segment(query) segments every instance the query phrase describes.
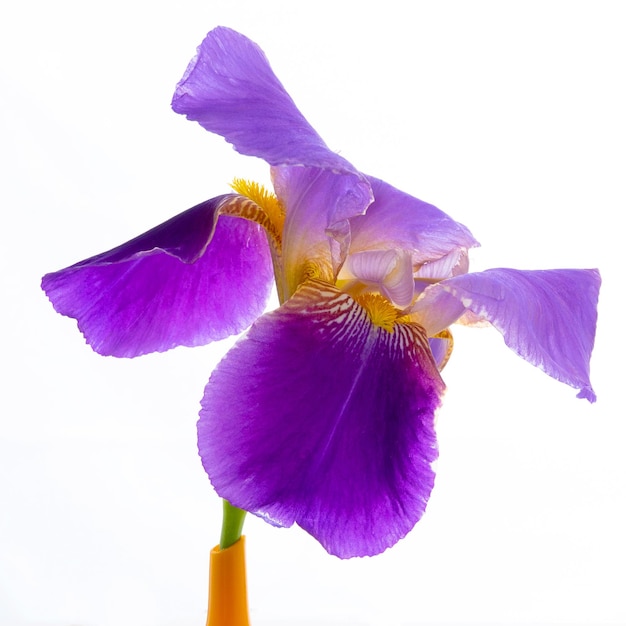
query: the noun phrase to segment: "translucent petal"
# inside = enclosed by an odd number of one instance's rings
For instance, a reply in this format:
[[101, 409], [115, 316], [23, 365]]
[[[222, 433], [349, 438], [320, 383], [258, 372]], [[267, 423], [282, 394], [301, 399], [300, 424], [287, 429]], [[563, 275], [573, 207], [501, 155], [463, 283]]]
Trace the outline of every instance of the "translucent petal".
[[287, 299], [296, 289], [309, 275], [332, 283], [346, 256], [350, 237], [349, 220], [356, 215], [362, 214], [371, 202], [371, 189], [366, 179], [360, 175], [344, 174], [322, 169], [302, 167], [281, 167], [272, 169], [273, 182], [277, 195], [287, 211], [283, 233], [283, 262], [285, 274], [284, 293]]
[[363, 216], [356, 217], [351, 220], [351, 233], [350, 254], [368, 250], [396, 248], [410, 251], [415, 266], [434, 261], [452, 253], [465, 250], [478, 244], [467, 228], [453, 219], [437, 208], [403, 192], [380, 180], [368, 176], [374, 197], [374, 201]]
[[366, 251], [349, 255], [339, 275], [340, 279], [352, 278], [375, 287], [396, 306], [402, 308], [407, 306], [412, 302], [414, 290], [413, 267], [410, 253], [402, 250], [389, 249], [391, 250], [376, 250]]
[[430, 337], [455, 321], [467, 310], [477, 317], [488, 321], [501, 332], [507, 345], [519, 355], [551, 376], [580, 390], [578, 397], [596, 401], [589, 377], [590, 359], [595, 337], [598, 294], [601, 280], [597, 270], [558, 270], [524, 271], [509, 269], [493, 269], [482, 272], [462, 275], [441, 282], [426, 289], [414, 307], [412, 317], [426, 328]]
[[173, 111], [186, 115], [189, 120], [196, 121], [208, 131], [221, 135], [242, 154], [260, 157], [272, 165], [302, 165], [355, 173], [354, 168], [343, 158], [331, 151], [299, 111], [272, 70], [267, 59], [259, 46], [241, 34], [228, 28], [218, 27], [207, 34], [176, 88], [172, 102]]

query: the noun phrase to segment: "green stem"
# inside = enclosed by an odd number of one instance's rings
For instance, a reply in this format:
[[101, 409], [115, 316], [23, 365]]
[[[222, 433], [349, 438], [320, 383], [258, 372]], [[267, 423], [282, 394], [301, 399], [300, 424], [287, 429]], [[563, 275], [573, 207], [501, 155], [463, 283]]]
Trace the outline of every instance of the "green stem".
[[231, 546], [238, 541], [241, 537], [246, 511], [233, 506], [225, 498], [223, 501], [223, 517], [221, 535], [219, 547], [221, 551]]

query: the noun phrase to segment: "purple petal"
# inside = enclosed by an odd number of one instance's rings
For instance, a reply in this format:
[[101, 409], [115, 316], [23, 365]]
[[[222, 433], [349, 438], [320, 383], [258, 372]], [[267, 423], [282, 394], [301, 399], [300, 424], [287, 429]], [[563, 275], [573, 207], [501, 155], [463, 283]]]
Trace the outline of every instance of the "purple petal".
[[297, 523], [320, 541], [327, 551], [342, 558], [378, 554], [408, 533], [424, 512], [435, 478], [430, 464], [438, 457], [433, 421], [444, 387], [432, 358], [426, 337], [417, 325], [396, 324], [393, 334], [371, 323], [367, 313], [350, 296], [322, 283], [306, 282], [284, 306], [260, 318], [219, 364], [206, 387], [198, 424], [200, 456], [218, 495], [280, 527]]
[[318, 277], [332, 283], [346, 256], [350, 230], [349, 220], [365, 211], [372, 199], [370, 186], [364, 177], [348, 174], [342, 174], [315, 168], [293, 167], [286, 166], [272, 169], [273, 182], [278, 197], [286, 209], [286, 218], [283, 231], [283, 263], [285, 270], [285, 283], [284, 294], [288, 298], [303, 281], [312, 263], [321, 271]]
[[221, 135], [242, 154], [260, 157], [272, 165], [286, 164], [311, 166], [355, 173], [354, 168], [340, 156], [332, 152], [305, 119], [273, 72], [262, 50], [248, 38], [228, 28], [219, 27], [208, 33], [176, 88], [172, 103], [175, 112], [186, 115], [189, 120], [196, 121], [208, 131]]
[[453, 346], [453, 342], [452, 335], [448, 333], [448, 335], [444, 337], [432, 337], [428, 339], [433, 358], [440, 372], [445, 367], [452, 352]]
[[418, 268], [414, 275], [417, 281], [423, 283], [433, 283], [454, 276], [467, 273], [469, 269], [469, 258], [467, 248], [457, 248], [436, 260], [426, 262]]
[[493, 269], [488, 271], [458, 276], [429, 287], [414, 308], [415, 317], [426, 329], [429, 334], [434, 334], [457, 319], [467, 309], [478, 317], [487, 320], [502, 333], [506, 344], [519, 355], [551, 376], [580, 390], [578, 397], [594, 402], [596, 398], [589, 379], [590, 359], [594, 343], [597, 315], [597, 302], [601, 279], [597, 270], [567, 270], [523, 271], [508, 269]]
[[43, 277], [42, 287], [59, 313], [77, 319], [79, 328], [92, 348], [100, 354], [122, 357], [132, 357], [156, 351], [164, 351], [179, 345], [198, 346], [238, 333], [250, 325], [264, 310], [272, 280], [272, 265], [265, 233], [257, 224], [236, 217], [224, 216], [217, 220], [219, 209], [235, 196], [227, 195], [209, 200], [188, 210], [119, 247]]
[[403, 250], [390, 249], [388, 250], [372, 250], [349, 255], [339, 274], [338, 278], [343, 281], [358, 280], [369, 287], [373, 287], [398, 308], [403, 308], [412, 303], [414, 294], [414, 282], [411, 254]]
[[445, 256], [479, 245], [468, 229], [437, 208], [405, 193], [378, 179], [368, 176], [374, 196], [374, 202], [370, 205], [365, 214], [351, 220], [351, 235], [350, 254], [370, 250], [395, 248], [410, 251], [412, 255], [414, 264], [430, 263]]

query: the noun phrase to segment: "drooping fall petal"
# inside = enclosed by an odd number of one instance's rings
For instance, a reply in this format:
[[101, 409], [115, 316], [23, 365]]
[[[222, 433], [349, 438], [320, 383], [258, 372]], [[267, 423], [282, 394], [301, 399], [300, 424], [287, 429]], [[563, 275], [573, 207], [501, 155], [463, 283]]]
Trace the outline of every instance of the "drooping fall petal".
[[209, 200], [186, 211], [121, 246], [43, 277], [42, 286], [58, 313], [77, 319], [80, 330], [97, 353], [122, 357], [132, 357], [156, 351], [164, 351], [179, 345], [199, 346], [240, 332], [262, 313], [268, 298], [272, 279], [272, 266], [265, 233], [257, 224], [236, 217], [222, 216], [218, 219], [219, 212], [234, 196], [226, 195]]
[[312, 280], [304, 284], [286, 304], [258, 320], [215, 369], [205, 390], [198, 426], [199, 449], [203, 464], [217, 493], [233, 504], [282, 527], [297, 523], [319, 540], [328, 551], [343, 558], [380, 553], [403, 537], [423, 515], [435, 476], [431, 466], [437, 455], [433, 418], [444, 388], [422, 329], [414, 324], [396, 324], [392, 333], [372, 323], [366, 311], [345, 293]]
[[578, 397], [594, 402], [596, 398], [589, 379], [590, 356], [594, 345], [600, 276], [597, 270], [547, 270], [525, 271], [501, 268], [453, 277], [428, 288], [414, 306], [412, 317], [425, 327], [429, 335], [435, 334], [455, 321], [467, 310], [480, 319], [487, 320], [502, 333], [506, 344], [520, 356], [556, 379], [579, 389]]

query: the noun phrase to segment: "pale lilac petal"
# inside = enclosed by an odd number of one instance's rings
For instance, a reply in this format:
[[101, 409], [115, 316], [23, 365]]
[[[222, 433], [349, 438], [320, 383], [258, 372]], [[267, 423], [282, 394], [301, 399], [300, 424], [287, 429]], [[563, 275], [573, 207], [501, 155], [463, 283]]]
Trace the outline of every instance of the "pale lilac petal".
[[431, 464], [437, 456], [433, 419], [444, 389], [426, 339], [415, 325], [396, 325], [392, 334], [371, 323], [365, 311], [346, 294], [322, 283], [308, 282], [281, 308], [260, 318], [217, 366], [205, 390], [198, 426], [200, 456], [217, 494], [276, 525], [289, 526], [295, 522], [319, 540], [328, 551], [343, 558], [378, 554], [406, 535], [423, 514], [434, 482]]
[[457, 248], [439, 259], [425, 263], [419, 267], [415, 274], [415, 278], [427, 282], [436, 282], [458, 275], [467, 273], [469, 268], [469, 261], [467, 249], [463, 248]]
[[370, 250], [349, 255], [339, 274], [339, 280], [345, 280], [354, 279], [368, 286], [374, 287], [396, 306], [402, 308], [407, 306], [412, 302], [414, 293], [414, 284], [412, 260], [409, 252], [394, 249], [386, 250]]
[[434, 360], [440, 372], [447, 363], [453, 348], [453, 341], [451, 335], [444, 337], [433, 337], [428, 340]]
[[[462, 301], [449, 293], [444, 287], [444, 283], [430, 284], [421, 293], [415, 302], [408, 311], [412, 319], [423, 327], [430, 338], [447, 328], [461, 318], [466, 309]], [[416, 288], [420, 282], [416, 281]]]
[[365, 215], [353, 218], [350, 223], [351, 227], [350, 253], [354, 253], [369, 250], [394, 248], [403, 249], [411, 252], [414, 264], [429, 263], [452, 253], [456, 253], [478, 245], [468, 229], [437, 208], [405, 193], [378, 179], [368, 176], [374, 196], [374, 201], [369, 207]]
[[308, 275], [308, 270], [314, 266], [320, 271], [316, 276], [332, 283], [346, 256], [350, 234], [350, 219], [366, 210], [372, 199], [370, 185], [364, 177], [347, 173], [343, 174], [316, 168], [282, 166], [272, 169], [273, 183], [278, 197], [287, 211], [283, 232], [284, 295], [288, 298]]
[[238, 333], [250, 325], [264, 310], [272, 282], [272, 265], [265, 233], [257, 224], [229, 216], [217, 218], [219, 210], [232, 196], [222, 196], [200, 204], [121, 246], [44, 277], [42, 287], [59, 313], [77, 319], [79, 328], [92, 348], [100, 354], [122, 357], [132, 357], [155, 351], [164, 351], [179, 345], [198, 346]]
[[262, 50], [248, 38], [228, 28], [218, 27], [208, 33], [176, 88], [172, 103], [175, 112], [186, 115], [189, 120], [196, 121], [208, 131], [221, 135], [242, 154], [260, 157], [272, 165], [286, 164], [311, 166], [356, 173], [354, 168], [344, 159], [330, 150], [302, 115], [273, 72]]
[[434, 334], [460, 317], [466, 309], [476, 316], [487, 320], [501, 332], [507, 345], [519, 355], [551, 376], [580, 390], [578, 397], [596, 401], [589, 377], [590, 359], [595, 337], [600, 276], [597, 270], [560, 270], [526, 271], [507, 269], [493, 269], [482, 272], [458, 276], [429, 287], [413, 309], [414, 318], [426, 328], [429, 334]]

